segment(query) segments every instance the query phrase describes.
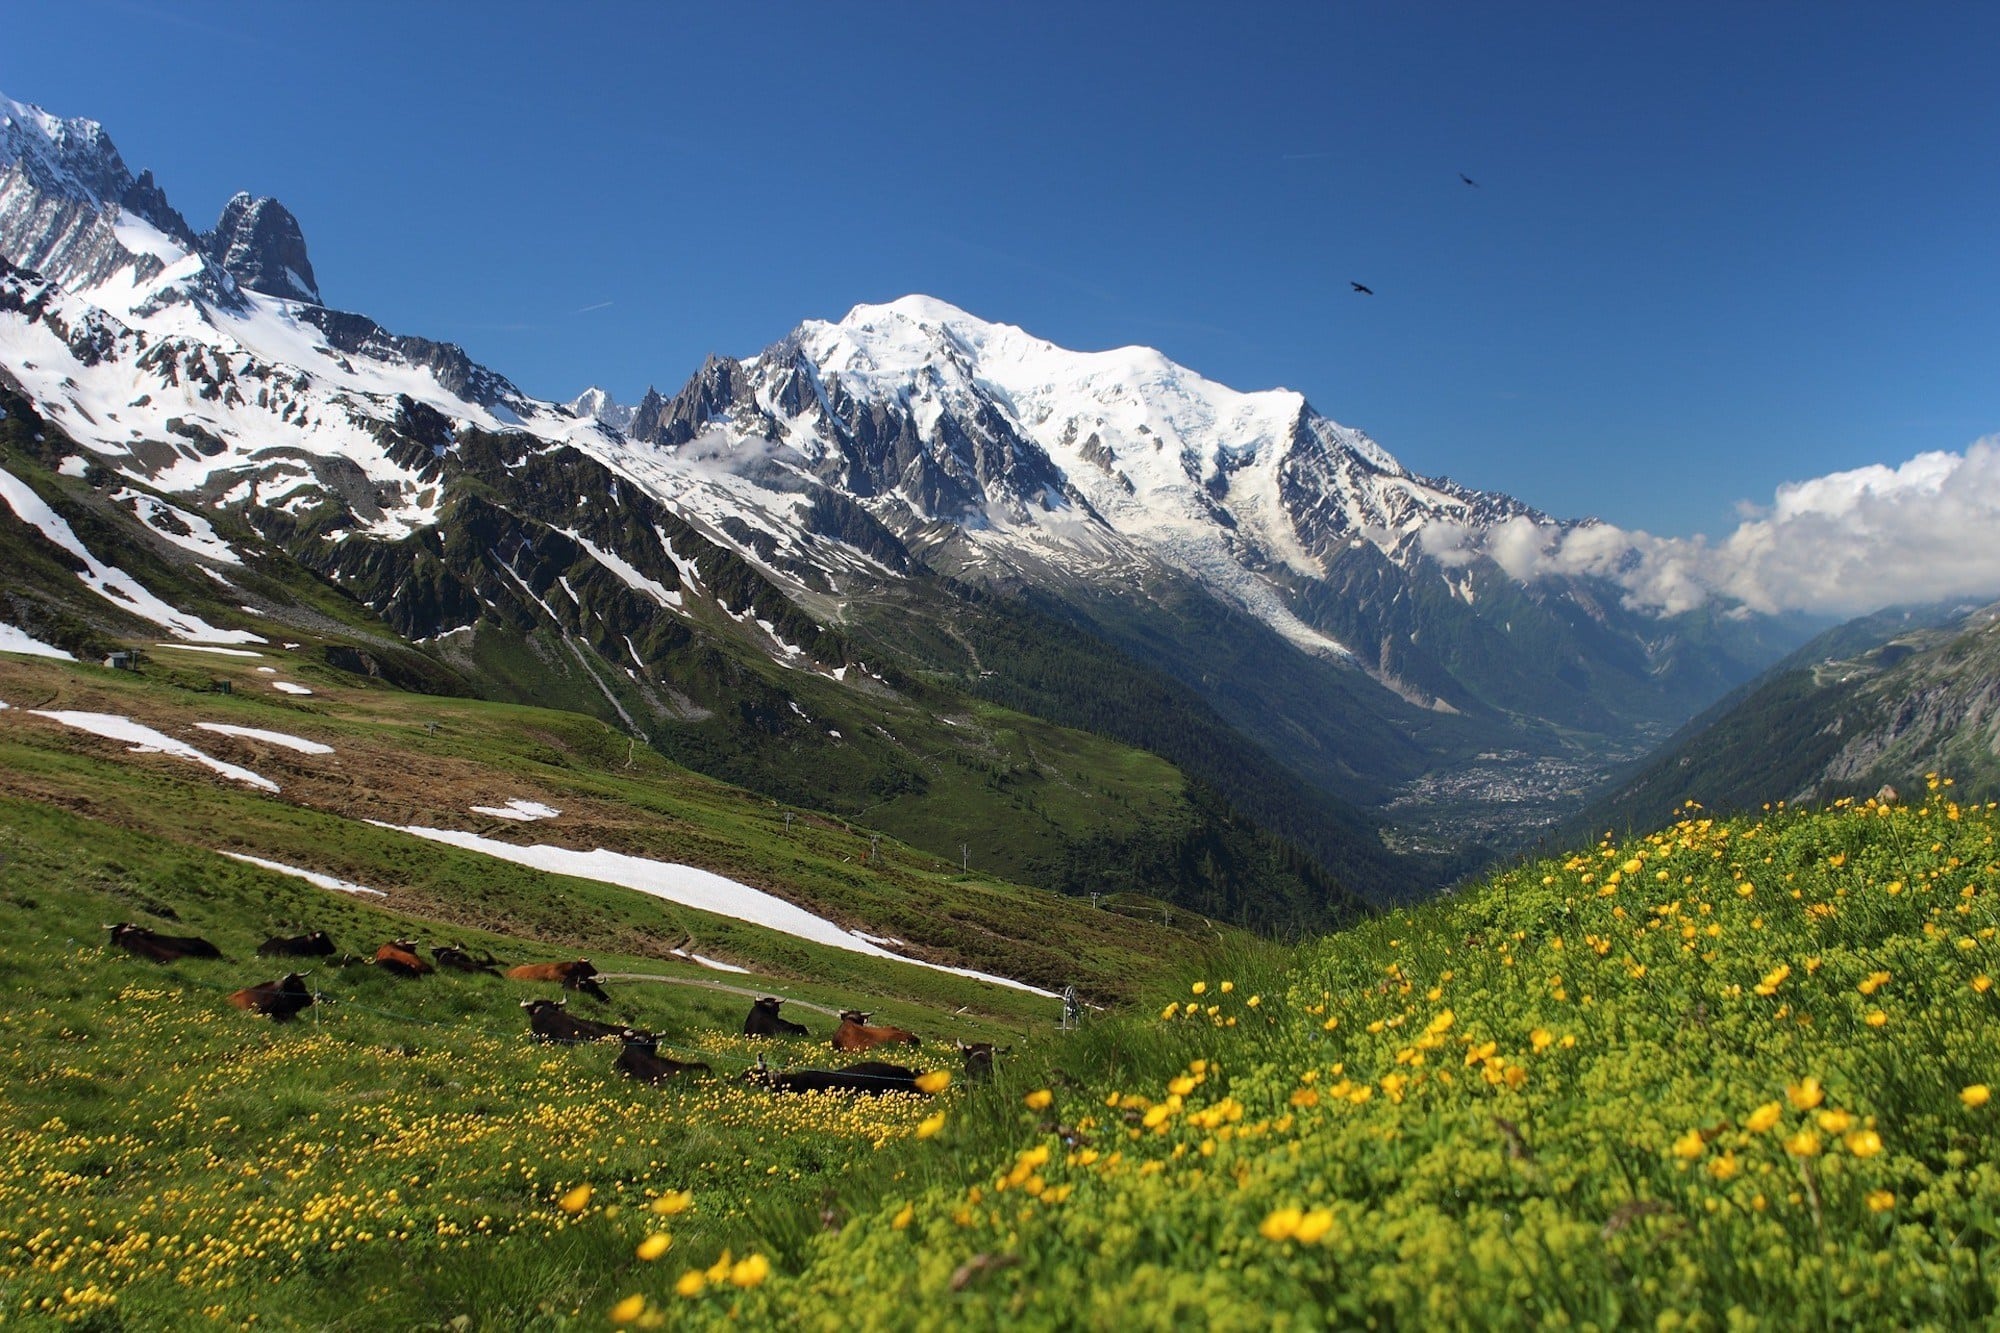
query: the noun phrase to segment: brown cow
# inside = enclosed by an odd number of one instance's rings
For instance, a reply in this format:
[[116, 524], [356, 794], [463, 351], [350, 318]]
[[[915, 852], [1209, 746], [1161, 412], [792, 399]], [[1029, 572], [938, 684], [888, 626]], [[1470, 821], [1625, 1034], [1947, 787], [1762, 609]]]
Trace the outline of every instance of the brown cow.
[[433, 967], [422, 959], [418, 952], [419, 944], [408, 940], [400, 940], [379, 947], [373, 960], [376, 965], [396, 975], [408, 978], [417, 978], [435, 971]]
[[261, 983], [232, 992], [227, 998], [229, 1003], [236, 1007], [257, 1012], [279, 1022], [287, 1021], [314, 1003], [315, 997], [304, 984], [304, 974], [292, 973], [280, 980]]
[[166, 963], [188, 958], [220, 959], [221, 954], [215, 945], [198, 937], [183, 937], [164, 935], [131, 923], [103, 927], [110, 932], [110, 942], [151, 961]]
[[900, 1028], [868, 1025], [870, 1014], [856, 1010], [847, 1010], [840, 1013], [840, 1024], [830, 1041], [835, 1050], [864, 1051], [886, 1043], [905, 1042], [913, 1046], [920, 1045], [920, 1040], [915, 1034]]
[[596, 969], [588, 960], [579, 959], [567, 962], [518, 965], [507, 970], [505, 975], [511, 979], [560, 984], [563, 988], [581, 992], [599, 1000], [608, 1002], [609, 997], [595, 981]]

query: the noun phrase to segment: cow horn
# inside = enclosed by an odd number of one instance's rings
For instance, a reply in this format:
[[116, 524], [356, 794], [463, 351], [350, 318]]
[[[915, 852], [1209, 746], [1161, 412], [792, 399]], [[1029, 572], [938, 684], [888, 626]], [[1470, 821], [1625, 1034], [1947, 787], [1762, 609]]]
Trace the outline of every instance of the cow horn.
[[531, 999], [519, 1002], [521, 1007], [525, 1009], [529, 1008], [538, 1001]]
[[961, 1039], [955, 1039], [955, 1044], [958, 1050], [962, 1052], [972, 1049]]

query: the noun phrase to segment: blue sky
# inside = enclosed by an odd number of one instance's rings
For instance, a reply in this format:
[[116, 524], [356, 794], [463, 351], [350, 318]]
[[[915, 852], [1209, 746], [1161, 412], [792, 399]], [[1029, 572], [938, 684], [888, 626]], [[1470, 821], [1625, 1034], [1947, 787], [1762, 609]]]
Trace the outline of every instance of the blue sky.
[[1367, 430], [1414, 469], [1516, 494], [1560, 516], [1594, 515], [1661, 534], [1722, 533], [1784, 481], [1965, 446], [2000, 429], [2000, 97], [2000, 7], [1900, 5], [906, 5], [186, 4], [8, 2], [0, 90], [58, 113], [102, 120], [134, 170], [148, 166], [199, 229], [237, 188], [281, 197], [302, 219], [324, 295], [399, 330], [457, 341], [537, 395], [566, 398], [595, 381], [629, 402], [649, 383], [676, 388], [710, 351], [749, 355], [806, 319], [920, 290], [1074, 348], [1143, 343], [1236, 388], [1296, 387], [1332, 418]]

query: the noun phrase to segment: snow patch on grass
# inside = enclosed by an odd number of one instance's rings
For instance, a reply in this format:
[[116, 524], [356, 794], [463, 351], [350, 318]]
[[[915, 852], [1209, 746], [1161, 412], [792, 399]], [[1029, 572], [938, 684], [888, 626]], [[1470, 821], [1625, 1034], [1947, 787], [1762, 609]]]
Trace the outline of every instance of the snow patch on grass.
[[251, 770], [219, 760], [181, 741], [120, 715], [61, 710], [31, 710], [34, 715], [48, 718], [61, 724], [109, 739], [131, 742], [131, 753], [159, 753], [199, 763], [231, 779], [274, 793], [280, 790], [277, 784]]

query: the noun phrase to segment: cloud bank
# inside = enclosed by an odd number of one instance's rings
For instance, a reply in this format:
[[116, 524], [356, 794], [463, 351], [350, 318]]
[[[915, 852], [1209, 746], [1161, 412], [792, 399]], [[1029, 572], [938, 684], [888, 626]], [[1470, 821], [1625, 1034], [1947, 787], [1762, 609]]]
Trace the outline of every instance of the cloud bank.
[[1550, 575], [1595, 575], [1624, 587], [1628, 606], [1674, 614], [1720, 598], [1764, 614], [1795, 610], [1848, 616], [1892, 604], [2000, 595], [2000, 436], [1988, 436], [1959, 453], [1927, 452], [1896, 467], [1875, 465], [1780, 486], [1770, 506], [1754, 510], [1725, 539], [1663, 538], [1598, 522], [1565, 530], [1521, 517], [1482, 531], [1447, 523], [1433, 524], [1420, 535], [1425, 551], [1448, 566], [1461, 566], [1484, 554], [1519, 581]]

